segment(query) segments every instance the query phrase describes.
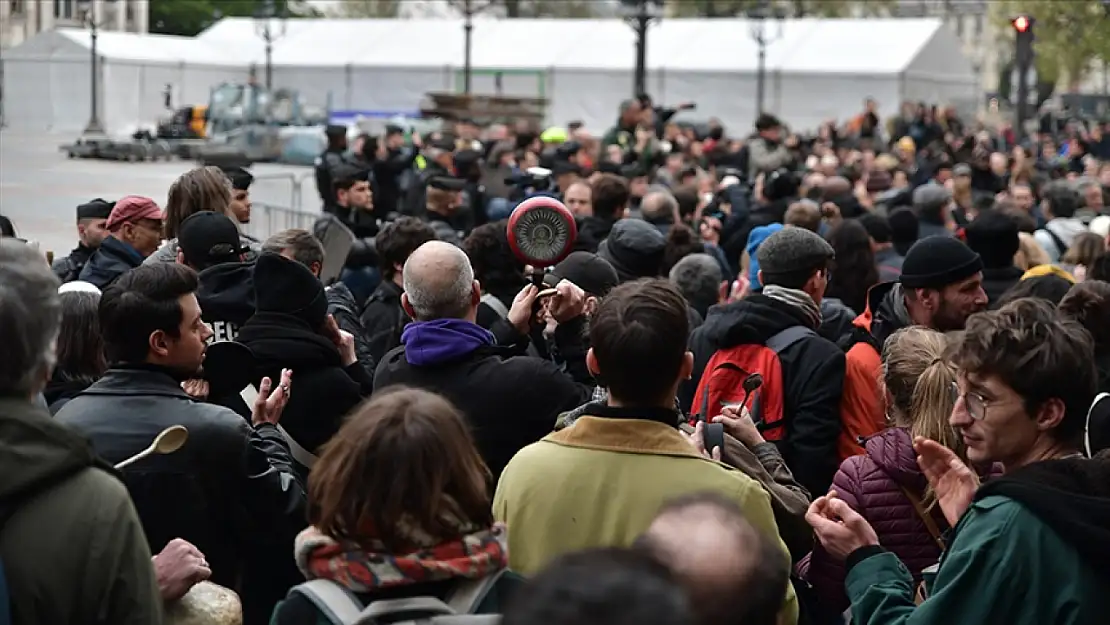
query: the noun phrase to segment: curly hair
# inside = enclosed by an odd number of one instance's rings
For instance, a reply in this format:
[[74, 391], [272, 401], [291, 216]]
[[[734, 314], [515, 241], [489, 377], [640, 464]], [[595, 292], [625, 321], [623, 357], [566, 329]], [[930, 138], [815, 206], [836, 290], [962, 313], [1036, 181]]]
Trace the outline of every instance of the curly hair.
[[866, 307], [868, 289], [879, 281], [879, 277], [869, 235], [866, 229], [857, 220], [845, 220], [832, 229], [828, 236], [828, 240], [835, 252], [835, 267], [828, 282], [825, 295], [831, 298], [838, 298], [855, 312], [862, 313]]
[[405, 216], [385, 224], [375, 237], [375, 248], [377, 252], [383, 280], [392, 280], [397, 271], [396, 266], [403, 266], [410, 254], [425, 243], [436, 239], [435, 232], [428, 223], [417, 218]]
[[1059, 312], [1081, 323], [1091, 334], [1094, 340], [1096, 351], [1110, 349], [1110, 283], [1096, 280], [1089, 280], [1073, 286], [1060, 302], [1058, 308]]
[[476, 227], [464, 241], [462, 247], [469, 258], [476, 278], [487, 292], [521, 288], [525, 285], [524, 264], [517, 259], [510, 249], [507, 236], [507, 219]]
[[1023, 298], [1010, 303], [997, 310], [980, 313], [970, 316], [964, 333], [953, 341], [950, 359], [962, 372], [982, 376], [996, 376], [1021, 397], [1027, 414], [1034, 416], [1046, 402], [1056, 399], [1064, 404], [1064, 415], [1052, 437], [1059, 441], [1075, 443], [1082, 433], [1088, 411], [1096, 392], [1096, 375], [1092, 336], [1079, 322], [1058, 313], [1052, 304], [1038, 298]]
[[706, 248], [697, 238], [691, 228], [683, 224], [675, 224], [670, 229], [667, 236], [663, 257], [662, 274], [667, 276], [673, 267], [683, 258], [691, 254], [704, 253]]

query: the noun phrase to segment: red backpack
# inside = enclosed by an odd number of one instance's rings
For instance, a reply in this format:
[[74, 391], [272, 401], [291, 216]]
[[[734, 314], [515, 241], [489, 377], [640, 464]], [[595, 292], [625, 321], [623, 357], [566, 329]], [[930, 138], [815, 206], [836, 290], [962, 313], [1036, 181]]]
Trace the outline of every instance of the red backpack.
[[758, 428], [767, 441], [779, 441], [785, 439], [784, 406], [784, 388], [782, 370], [779, 354], [792, 345], [810, 336], [817, 336], [813, 330], [803, 326], [792, 326], [773, 335], [763, 344], [744, 344], [718, 350], [711, 358], [704, 369], [693, 403], [699, 409], [694, 419], [709, 421], [726, 406], [746, 406]]

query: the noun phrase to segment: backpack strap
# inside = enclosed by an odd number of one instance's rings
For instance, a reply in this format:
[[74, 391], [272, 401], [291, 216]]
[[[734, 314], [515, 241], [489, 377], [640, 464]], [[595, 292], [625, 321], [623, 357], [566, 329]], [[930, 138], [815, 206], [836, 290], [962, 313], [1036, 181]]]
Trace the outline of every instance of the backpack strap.
[[805, 326], [797, 325], [785, 329], [779, 332], [767, 339], [765, 346], [773, 351], [778, 355], [794, 344], [802, 340], [811, 336], [817, 336], [815, 331]]
[[502, 318], [504, 319], [508, 318], [509, 310], [500, 299], [489, 293], [481, 295], [480, 303], [484, 304], [490, 308]]
[[387, 623], [410, 621], [455, 615], [456, 613], [450, 606], [435, 597], [421, 596], [415, 597], [372, 601], [365, 609], [356, 615], [362, 621], [348, 621], [351, 623], [368, 621], [376, 623], [380, 620]]
[[325, 579], [316, 579], [293, 586], [288, 595], [300, 594], [311, 602], [329, 621], [333, 625], [348, 625], [357, 622], [362, 614], [363, 607], [360, 601], [348, 590], [338, 583]]
[[458, 614], [473, 614], [505, 573], [505, 568], [480, 578], [460, 580], [449, 594], [446, 600], [447, 604]]
[[1052, 239], [1054, 244], [1059, 251], [1058, 258], [1062, 258], [1069, 249], [1060, 236], [1052, 230], [1047, 227], [1047, 226], [1041, 229]]
[[945, 545], [942, 538], [942, 533], [933, 518], [924, 507], [920, 499], [908, 489], [902, 485], [898, 484], [899, 488], [910, 502], [919, 518], [921, 519], [930, 535], [934, 540], [941, 551], [945, 552]]

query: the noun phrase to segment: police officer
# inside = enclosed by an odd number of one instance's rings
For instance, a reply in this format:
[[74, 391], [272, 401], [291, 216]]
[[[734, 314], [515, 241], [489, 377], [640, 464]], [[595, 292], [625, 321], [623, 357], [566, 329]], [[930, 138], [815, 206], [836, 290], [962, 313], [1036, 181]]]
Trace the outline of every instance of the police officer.
[[343, 126], [330, 124], [326, 126], [325, 133], [327, 140], [327, 146], [314, 163], [317, 188], [325, 211], [333, 212], [336, 202], [336, 196], [333, 186], [333, 170], [349, 160], [345, 154], [348, 147], [347, 134], [347, 128]]
[[453, 167], [453, 152], [456, 144], [452, 138], [443, 137], [433, 141], [425, 147], [421, 155], [416, 158], [416, 165], [421, 171], [410, 184], [402, 212], [407, 215], [420, 217], [424, 215], [426, 204], [425, 194], [428, 183], [433, 177], [442, 176], [451, 176]]
[[439, 240], [461, 246], [462, 234], [457, 227], [458, 210], [463, 205], [462, 194], [468, 185], [466, 180], [445, 175], [430, 177], [427, 182], [426, 199], [426, 207], [428, 222]]
[[115, 203], [98, 198], [87, 203], [77, 206], [76, 213], [79, 244], [69, 255], [56, 259], [52, 266], [52, 270], [63, 283], [77, 280], [82, 269], [99, 246], [101, 242], [108, 234], [105, 225]]

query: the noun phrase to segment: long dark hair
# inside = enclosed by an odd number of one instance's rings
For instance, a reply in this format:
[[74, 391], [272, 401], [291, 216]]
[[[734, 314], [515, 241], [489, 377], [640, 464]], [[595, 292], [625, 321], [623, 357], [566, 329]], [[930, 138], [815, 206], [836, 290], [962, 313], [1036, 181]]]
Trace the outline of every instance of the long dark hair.
[[856, 313], [861, 315], [866, 307], [867, 293], [870, 287], [879, 282], [879, 277], [869, 236], [865, 228], [855, 220], [845, 220], [832, 229], [828, 236], [828, 240], [835, 252], [835, 266], [825, 292], [826, 297], [838, 298]]
[[85, 292], [67, 292], [60, 296], [62, 314], [56, 352], [57, 360], [53, 376], [57, 381], [93, 383], [102, 376], [107, 367], [103, 340], [100, 328], [98, 313], [100, 294]]

